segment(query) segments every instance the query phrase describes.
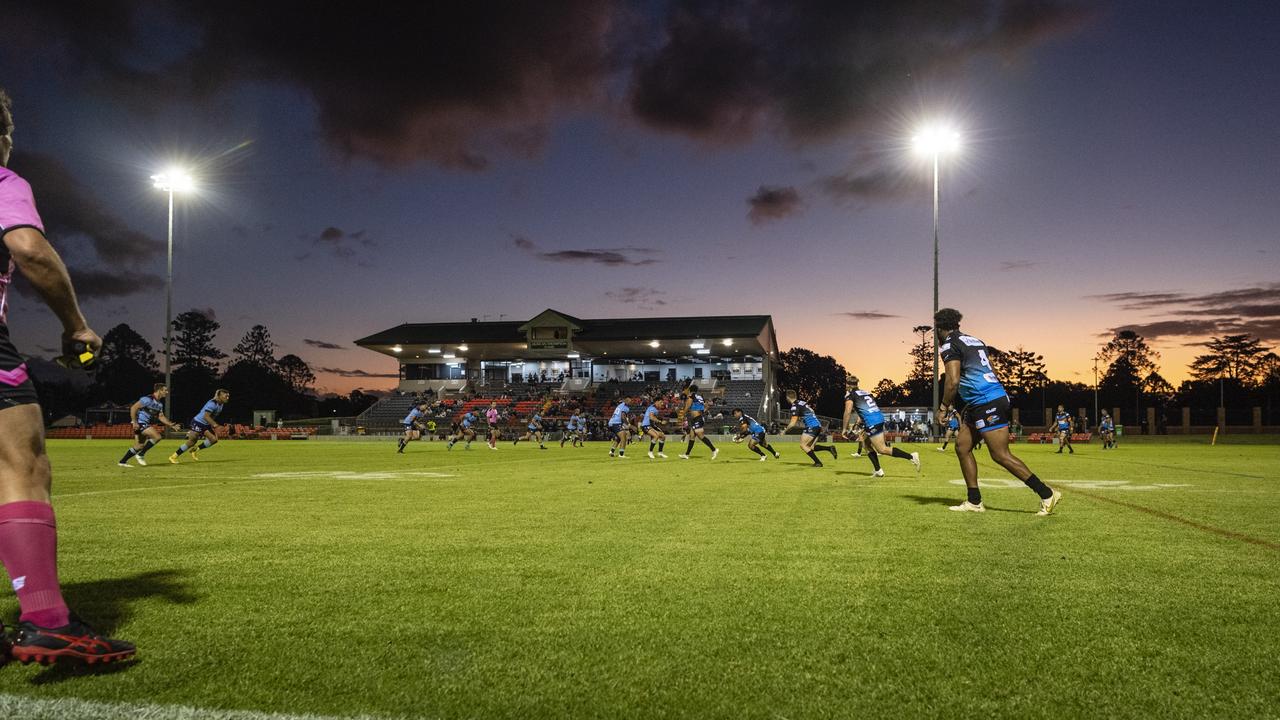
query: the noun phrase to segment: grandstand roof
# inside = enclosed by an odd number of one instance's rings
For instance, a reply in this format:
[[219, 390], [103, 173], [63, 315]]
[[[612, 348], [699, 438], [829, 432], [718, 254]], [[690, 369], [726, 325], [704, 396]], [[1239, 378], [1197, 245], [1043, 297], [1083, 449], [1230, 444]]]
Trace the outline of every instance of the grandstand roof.
[[[406, 357], [405, 349], [467, 345], [466, 356], [486, 359], [566, 353], [565, 348], [543, 351], [530, 350], [527, 346], [528, 334], [535, 323], [561, 324], [573, 328], [570, 350], [596, 355], [600, 354], [642, 356], [661, 355], [650, 346], [651, 341], [706, 340], [709, 345], [717, 341], [732, 340], [734, 352], [773, 356], [778, 350], [770, 315], [582, 319], [548, 309], [529, 321], [426, 323], [408, 323], [399, 325], [355, 341], [361, 347], [397, 357]], [[395, 352], [390, 348], [400, 346], [402, 352]]]

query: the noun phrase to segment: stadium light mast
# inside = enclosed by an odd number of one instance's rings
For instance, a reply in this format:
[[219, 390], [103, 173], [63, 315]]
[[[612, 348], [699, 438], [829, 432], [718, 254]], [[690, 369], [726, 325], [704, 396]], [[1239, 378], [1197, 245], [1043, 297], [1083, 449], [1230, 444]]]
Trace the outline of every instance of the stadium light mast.
[[[939, 308], [939, 178], [940, 156], [958, 151], [960, 144], [960, 137], [958, 132], [944, 124], [934, 124], [921, 129], [913, 138], [913, 145], [917, 153], [932, 158], [933, 176], [933, 313], [936, 314]], [[934, 362], [932, 378], [932, 407], [931, 411], [934, 415], [932, 428], [936, 435], [940, 419], [935, 415], [940, 402], [938, 377], [939, 373], [938, 339], [935, 331], [934, 336]]]
[[186, 193], [194, 190], [194, 179], [182, 169], [171, 168], [151, 177], [155, 188], [167, 193], [168, 199], [166, 301], [166, 315], [164, 329], [165, 384], [170, 391], [165, 398], [165, 416], [171, 418], [171, 343], [173, 260], [173, 235], [174, 197], [175, 193]]

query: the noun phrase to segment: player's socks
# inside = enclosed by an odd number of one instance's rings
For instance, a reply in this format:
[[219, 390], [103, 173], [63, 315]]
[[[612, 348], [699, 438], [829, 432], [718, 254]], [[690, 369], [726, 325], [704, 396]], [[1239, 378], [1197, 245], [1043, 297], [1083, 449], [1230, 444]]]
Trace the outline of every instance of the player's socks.
[[153, 439], [148, 439], [145, 443], [143, 448], [142, 448], [135, 454], [139, 457], [145, 457], [146, 453], [154, 446], [159, 442]]
[[892, 448], [892, 457], [905, 459], [909, 460], [913, 459], [912, 458], [911, 454], [907, 453], [896, 447]]
[[945, 451], [949, 443], [949, 441], [944, 441], [944, 444], [941, 449], [944, 451]]
[[0, 560], [12, 581], [21, 609], [20, 622], [29, 622], [48, 627], [59, 627], [68, 623], [69, 614], [59, 587], [56, 563], [57, 533], [53, 508], [49, 503], [34, 501], [20, 501], [0, 505]]
[[1052, 490], [1040, 480], [1036, 474], [1033, 473], [1026, 479], [1022, 481], [1039, 496], [1043, 501], [1051, 498], [1053, 494]]
[[764, 457], [764, 454], [757, 445], [749, 448], [751, 450], [762, 457]]
[[200, 445], [200, 449], [207, 449], [213, 445], [214, 443], [207, 439], [205, 439]]
[[689, 440], [687, 445], [687, 449], [685, 455], [690, 455], [695, 444], [695, 440]]
[[776, 459], [780, 455], [774, 450], [770, 444], [763, 444], [763, 447], [771, 453]]
[[704, 444], [714, 452], [716, 451], [716, 448], [709, 438], [705, 437], [700, 438]]
[[833, 459], [837, 459], [837, 452], [834, 445], [825, 445], [815, 444], [814, 449], [818, 451], [826, 451], [831, 453]]
[[[174, 453], [175, 456], [180, 456], [184, 453], [189, 449], [188, 444], [184, 442]], [[403, 439], [401, 442], [401, 446], [403, 449]]]
[[663, 452], [665, 444], [665, 440], [658, 442], [658, 452], [661, 453]]
[[879, 471], [881, 468], [879, 461], [878, 453], [874, 450], [870, 450], [867, 452], [867, 456], [870, 460], [872, 464], [875, 471]]
[[813, 449], [805, 452], [813, 461], [814, 465], [821, 467], [822, 465], [821, 461], [817, 457]]
[[649, 448], [649, 452], [651, 455], [654, 451], [656, 447], [656, 441], [651, 440]]
[[133, 448], [129, 448], [119, 462], [121, 464], [127, 464], [130, 459], [137, 453]]
[[967, 488], [967, 496], [970, 503], [974, 505], [980, 505], [982, 502], [982, 498], [980, 488]]

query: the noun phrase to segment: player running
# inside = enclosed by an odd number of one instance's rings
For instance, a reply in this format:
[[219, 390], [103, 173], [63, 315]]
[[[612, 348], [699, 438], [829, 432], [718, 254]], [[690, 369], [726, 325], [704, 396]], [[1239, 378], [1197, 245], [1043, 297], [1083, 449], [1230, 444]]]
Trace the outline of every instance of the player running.
[[[223, 426], [217, 422], [217, 417], [222, 411], [230, 396], [229, 390], [219, 389], [214, 392], [213, 398], [205, 403], [201, 410], [192, 420], [185, 442], [168, 458], [171, 463], [177, 464], [181, 455], [189, 450], [191, 459], [199, 461], [198, 450], [208, 449], [219, 441], [215, 431]], [[197, 448], [195, 443], [203, 437], [205, 441]]]
[[657, 457], [668, 458], [663, 451], [665, 444], [666, 435], [662, 428], [661, 412], [665, 407], [665, 402], [661, 397], [649, 404], [640, 423], [641, 432], [650, 438], [648, 454], [649, 459], [655, 459], [655, 443], [657, 448]]
[[747, 438], [748, 449], [759, 455], [761, 463], [767, 459], [763, 452], [758, 448], [763, 447], [770, 452], [775, 459], [780, 458], [780, 454], [776, 452], [768, 442], [766, 428], [753, 417], [745, 414], [740, 408], [734, 408], [732, 412], [735, 421], [739, 423], [738, 439]]
[[811, 406], [803, 400], [799, 399], [795, 390], [787, 390], [785, 396], [791, 404], [791, 415], [790, 422], [784, 430], [784, 434], [798, 424], [803, 424], [804, 428], [802, 432], [800, 443], [802, 451], [812, 459], [814, 467], [823, 467], [823, 463], [816, 457], [815, 450], [829, 451], [834, 459], [838, 456], [834, 445], [816, 445], [823, 433], [821, 423]]
[[1116, 447], [1114, 422], [1106, 410], [1101, 411], [1101, 417], [1098, 428], [1099, 434], [1103, 442], [1103, 449], [1113, 449]]
[[536, 411], [529, 419], [526, 427], [528, 431], [523, 435], [519, 437], [513, 442], [513, 446], [522, 440], [536, 440], [539, 445], [539, 449], [545, 450], [542, 421], [542, 416]]
[[1048, 487], [1018, 458], [1009, 451], [1010, 401], [987, 357], [985, 344], [979, 339], [960, 333], [961, 312], [945, 307], [934, 314], [934, 324], [940, 346], [940, 355], [945, 367], [945, 385], [938, 416], [945, 416], [957, 395], [963, 404], [961, 425], [955, 447], [967, 488], [967, 499], [959, 505], [950, 507], [952, 511], [971, 512], [985, 512], [978, 483], [978, 467], [973, 452], [974, 436], [980, 434], [986, 441], [991, 458], [1024, 483], [1042, 499], [1038, 516], [1047, 516], [1053, 512], [1061, 498], [1061, 492]]
[[704, 398], [699, 394], [697, 385], [690, 384], [683, 391], [685, 398], [684, 406], [686, 418], [688, 422], [687, 448], [685, 453], [678, 456], [682, 459], [689, 459], [695, 444], [699, 439], [712, 451], [711, 456], [712, 461], [717, 458], [718, 450], [705, 434], [705, 418], [706, 404]]
[[940, 452], [945, 452], [947, 445], [955, 439], [959, 429], [959, 414], [957, 410], [953, 408], [948, 415], [946, 429], [943, 446], [936, 449]]
[[1070, 454], [1074, 454], [1074, 450], [1071, 444], [1072, 419], [1069, 413], [1066, 412], [1063, 405], [1059, 404], [1057, 407], [1057, 412], [1054, 422], [1059, 443], [1059, 449], [1056, 454], [1061, 454], [1064, 448], [1069, 450]]
[[402, 455], [408, 442], [420, 439], [423, 428], [422, 420], [426, 413], [427, 407], [427, 402], [421, 402], [414, 406], [402, 421], [402, 425], [404, 429], [404, 433], [399, 441], [397, 453]]
[[[10, 657], [23, 663], [68, 660], [105, 663], [128, 659], [137, 652], [132, 644], [102, 636], [70, 613], [62, 596], [57, 574], [57, 528], [50, 495], [51, 473], [44, 442], [42, 412], [25, 363], [10, 340], [6, 319], [7, 293], [15, 269], [19, 269], [62, 325], [62, 353], [90, 365], [103, 343], [82, 315], [66, 267], [45, 237], [29, 183], [6, 168], [12, 146], [13, 123], [8, 95], [0, 88], [0, 240], [8, 256], [0, 266], [0, 468], [0, 561], [10, 577], [21, 611], [12, 644], [0, 625], [0, 664]], [[87, 535], [80, 542], [92, 542]]]
[[919, 473], [921, 465], [918, 451], [910, 454], [895, 447], [891, 451], [884, 439], [884, 416], [871, 394], [858, 388], [859, 380], [856, 376], [848, 375], [845, 382], [846, 388], [843, 422], [845, 427], [849, 428], [850, 419], [855, 410], [866, 428], [865, 433], [868, 445], [867, 455], [872, 464], [874, 477], [884, 477], [885, 473], [880, 467], [879, 454], [887, 454], [893, 457], [909, 460]]
[[478, 422], [478, 418], [472, 411], [468, 411], [462, 417], [457, 430], [451, 437], [447, 445], [447, 450], [451, 450], [459, 439], [465, 439], [464, 450], [469, 450], [471, 442], [476, 438], [477, 433], [473, 425]]
[[627, 402], [628, 398], [623, 398], [615, 408], [608, 425], [609, 432], [614, 437], [609, 453], [610, 457], [615, 457], [615, 449], [617, 452], [616, 457], [625, 458], [625, 452], [630, 436], [630, 408]]
[[181, 428], [164, 414], [164, 405], [162, 401], [169, 393], [168, 388], [162, 382], [154, 385], [152, 393], [141, 397], [130, 407], [131, 423], [135, 438], [135, 443], [125, 454], [117, 464], [123, 467], [129, 467], [128, 460], [133, 457], [140, 466], [146, 466], [145, 455], [150, 449], [163, 439], [164, 432], [159, 425], [176, 430]]
[[581, 444], [580, 436], [585, 430], [585, 422], [579, 414], [575, 411], [571, 415], [565, 426], [560, 443], [560, 447], [563, 448], [566, 441], [571, 441], [571, 447], [577, 447]]
[[488, 434], [487, 441], [488, 445], [491, 450], [497, 450], [497, 443], [500, 438], [500, 430], [499, 423], [501, 416], [496, 402], [491, 402], [489, 407], [485, 411], [485, 416], [488, 427]]

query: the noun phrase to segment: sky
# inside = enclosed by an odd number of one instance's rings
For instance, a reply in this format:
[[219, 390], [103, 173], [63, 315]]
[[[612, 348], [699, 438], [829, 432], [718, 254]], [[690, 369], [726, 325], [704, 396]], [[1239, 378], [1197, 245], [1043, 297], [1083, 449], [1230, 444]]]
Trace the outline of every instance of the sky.
[[[1041, 352], [1053, 379], [1093, 383], [1093, 356], [1115, 329], [1135, 328], [1161, 353], [1160, 372], [1176, 384], [1209, 336], [1246, 332], [1280, 345], [1280, 10], [1266, 2], [1074, 2], [1043, 0], [713, 2], [570, 0], [558, 3], [503, 2], [358, 14], [307, 3], [102, 2], [90, 8], [1, 0], [0, 84], [13, 97], [16, 148], [9, 166], [31, 182], [51, 239], [67, 261], [87, 316], [99, 334], [125, 322], [160, 348], [164, 321], [166, 200], [148, 176], [176, 162], [193, 169], [199, 190], [178, 198], [174, 243], [174, 312], [208, 309], [222, 326], [216, 342], [228, 352], [252, 325], [265, 324], [280, 349], [310, 363], [321, 392], [390, 388], [396, 363], [351, 341], [404, 322], [527, 319], [548, 307], [580, 317], [772, 314], [780, 344], [832, 355], [859, 377], [905, 379], [913, 326], [929, 323], [932, 307], [932, 164], [910, 147], [919, 127], [943, 121], [961, 133], [960, 151], [940, 157], [940, 301], [965, 313], [964, 329], [996, 347]], [[18, 291], [8, 317], [18, 349], [43, 358], [56, 354], [60, 328], [29, 289]]]

